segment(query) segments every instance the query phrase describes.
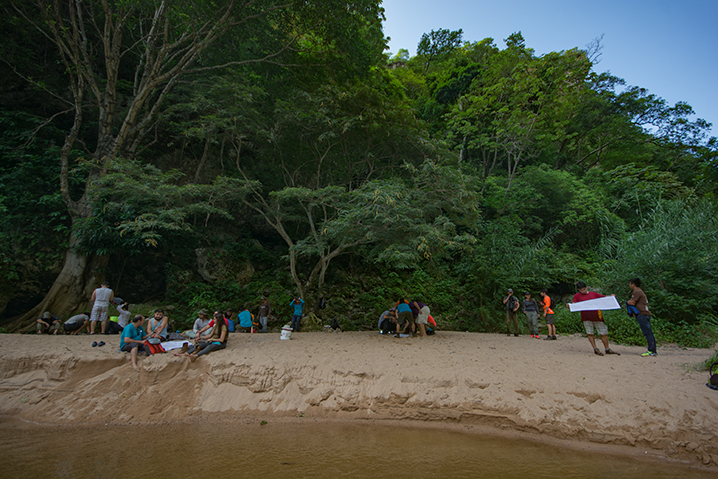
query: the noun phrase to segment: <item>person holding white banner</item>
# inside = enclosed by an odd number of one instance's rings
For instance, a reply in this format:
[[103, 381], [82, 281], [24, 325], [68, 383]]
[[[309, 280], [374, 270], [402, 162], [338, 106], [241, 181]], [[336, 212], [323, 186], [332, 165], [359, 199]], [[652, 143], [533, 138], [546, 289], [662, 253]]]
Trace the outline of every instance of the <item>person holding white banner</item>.
[[[604, 346], [606, 355], [621, 355], [610, 349], [607, 336], [608, 334], [608, 329], [604, 321], [602, 312], [599, 310], [584, 310], [580, 312], [582, 321], [589, 341], [596, 355], [602, 356], [604, 355], [596, 345], [594, 334], [598, 333]], [[574, 303], [606, 297], [596, 292], [589, 292], [585, 283], [580, 281], [575, 284], [578, 291], [573, 298]], [[571, 309], [567, 303], [567, 308]]]

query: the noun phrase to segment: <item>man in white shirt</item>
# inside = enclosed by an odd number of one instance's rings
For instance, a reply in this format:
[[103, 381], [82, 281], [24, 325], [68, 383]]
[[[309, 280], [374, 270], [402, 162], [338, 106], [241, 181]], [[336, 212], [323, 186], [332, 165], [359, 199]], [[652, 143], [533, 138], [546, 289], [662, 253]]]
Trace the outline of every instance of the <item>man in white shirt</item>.
[[105, 333], [109, 312], [109, 304], [114, 300], [114, 292], [109, 288], [109, 284], [107, 281], [103, 281], [100, 288], [97, 288], [92, 294], [90, 300], [93, 304], [90, 319], [90, 334], [94, 334], [96, 321], [101, 321], [101, 334]]

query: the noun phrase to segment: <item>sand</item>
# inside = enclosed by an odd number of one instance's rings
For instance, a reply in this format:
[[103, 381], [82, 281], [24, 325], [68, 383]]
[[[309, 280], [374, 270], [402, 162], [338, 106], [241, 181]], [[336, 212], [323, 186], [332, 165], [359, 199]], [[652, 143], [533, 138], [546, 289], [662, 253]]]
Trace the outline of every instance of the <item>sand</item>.
[[[560, 336], [556, 342], [491, 334], [440, 332], [429, 338], [394, 339], [371, 332], [294, 333], [290, 341], [279, 340], [280, 334], [231, 334], [227, 349], [204, 356], [193, 363], [170, 353], [139, 359], [140, 371], [133, 370], [128, 354], [118, 352], [119, 337], [0, 335], [0, 415], [39, 424], [159, 424], [188, 421], [254, 417], [272, 418], [313, 417], [321, 420], [358, 421], [422, 421], [435, 427], [492, 428], [499, 431], [513, 431], [540, 439], [594, 445], [618, 446], [713, 468], [718, 466], [718, 392], [706, 387], [707, 373], [695, 367], [713, 353], [708, 350], [663, 346], [656, 357], [642, 358], [643, 347], [613, 346], [622, 356], [595, 356], [585, 336]], [[92, 340], [104, 339], [108, 345], [92, 348]]]

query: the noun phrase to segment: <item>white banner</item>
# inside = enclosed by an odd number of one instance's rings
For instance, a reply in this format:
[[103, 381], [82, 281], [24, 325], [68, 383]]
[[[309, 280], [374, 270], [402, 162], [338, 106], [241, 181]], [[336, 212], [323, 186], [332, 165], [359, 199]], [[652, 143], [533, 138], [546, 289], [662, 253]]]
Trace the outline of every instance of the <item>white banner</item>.
[[588, 311], [622, 309], [614, 296], [607, 296], [605, 297], [573, 303], [568, 304], [571, 312]]

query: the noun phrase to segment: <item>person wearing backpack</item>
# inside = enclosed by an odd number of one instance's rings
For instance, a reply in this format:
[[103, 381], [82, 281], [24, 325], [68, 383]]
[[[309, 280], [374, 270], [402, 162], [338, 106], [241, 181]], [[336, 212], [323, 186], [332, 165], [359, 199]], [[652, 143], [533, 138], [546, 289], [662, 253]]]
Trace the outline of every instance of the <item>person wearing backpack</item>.
[[547, 327], [548, 331], [547, 336], [544, 340], [555, 340], [557, 339], [556, 335], [555, 320], [554, 312], [552, 308], [554, 305], [553, 300], [548, 296], [546, 288], [540, 291], [540, 294], [542, 298], [543, 312], [543, 316], [545, 320]]
[[642, 283], [639, 277], [629, 280], [629, 286], [632, 291], [632, 297], [626, 304], [637, 307], [638, 313], [635, 317], [643, 334], [647, 341], [647, 351], [640, 355], [646, 357], [657, 356], [657, 352], [656, 341], [651, 326], [651, 314], [648, 307], [648, 301], [646, 295], [640, 287]]
[[537, 301], [531, 297], [531, 293], [527, 290], [524, 294], [523, 309], [525, 316], [526, 314], [528, 328], [532, 338], [540, 339], [538, 324], [538, 319], [539, 309]]
[[506, 297], [504, 297], [503, 302], [505, 306], [506, 312], [506, 316], [507, 336], [511, 336], [511, 330], [510, 325], [513, 321], [514, 336], [517, 337], [519, 336], [518, 324], [518, 316], [517, 312], [519, 308], [519, 301], [517, 297], [513, 295], [513, 289], [509, 288]]

